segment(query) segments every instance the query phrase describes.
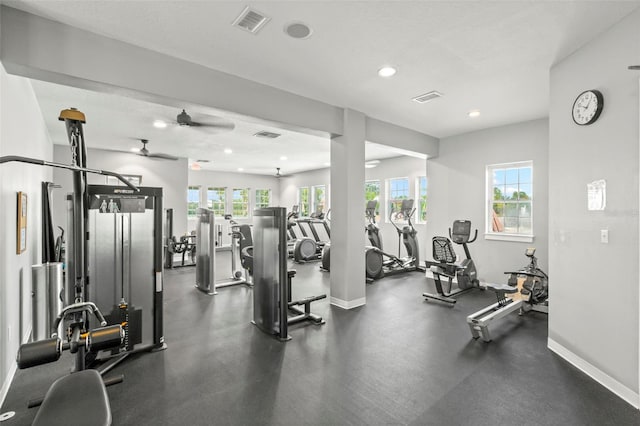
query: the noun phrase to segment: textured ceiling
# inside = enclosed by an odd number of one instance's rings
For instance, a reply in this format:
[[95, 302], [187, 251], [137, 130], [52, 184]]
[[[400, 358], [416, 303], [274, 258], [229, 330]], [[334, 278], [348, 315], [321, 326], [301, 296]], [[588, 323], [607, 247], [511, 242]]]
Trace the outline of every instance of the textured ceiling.
[[[640, 5], [638, 1], [256, 1], [186, 1], [3, 1], [9, 5], [68, 24], [334, 105], [353, 108], [373, 117], [439, 137], [444, 137], [499, 125], [545, 117], [548, 109], [549, 70], [552, 65], [617, 22]], [[230, 25], [247, 4], [272, 18], [255, 36]], [[293, 40], [283, 32], [284, 24], [302, 20], [314, 30], [308, 40]], [[444, 97], [425, 104], [417, 104], [410, 99], [431, 90], [441, 91]], [[375, 72], [384, 64], [394, 64], [399, 70], [394, 78], [382, 79]], [[481, 111], [480, 117], [471, 120], [466, 114], [475, 108]]]

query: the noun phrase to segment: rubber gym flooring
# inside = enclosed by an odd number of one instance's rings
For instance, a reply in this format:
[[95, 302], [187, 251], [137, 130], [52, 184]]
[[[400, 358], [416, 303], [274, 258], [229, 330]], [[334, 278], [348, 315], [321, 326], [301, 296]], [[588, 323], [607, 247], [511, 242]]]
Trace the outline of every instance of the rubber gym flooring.
[[[547, 317], [533, 312], [524, 317], [513, 314], [492, 327], [493, 341], [489, 344], [471, 339], [465, 316], [493, 302], [493, 293], [477, 291], [462, 296], [454, 307], [425, 301], [421, 294], [429, 287], [421, 272], [386, 278], [367, 286], [367, 305], [348, 311], [330, 305], [328, 298], [313, 304], [313, 311], [326, 317], [326, 325], [300, 325], [290, 328], [292, 340], [283, 344], [252, 326], [252, 290], [243, 286], [220, 289], [217, 296], [208, 296], [194, 289], [195, 272], [192, 267], [165, 271], [164, 325], [167, 350], [132, 356], [107, 375], [124, 374], [126, 381], [108, 388], [114, 425], [472, 425], [640, 425], [640, 412], [547, 349]], [[6, 422], [7, 426], [31, 424], [37, 409], [26, 409], [26, 400], [43, 395], [52, 380], [68, 372], [73, 361], [67, 356], [55, 363], [18, 371], [1, 412], [16, 410], [16, 417]], [[294, 299], [329, 291], [329, 275], [318, 270], [318, 263], [292, 266], [298, 271], [293, 284]], [[68, 395], [78, 399], [78, 415], [91, 415], [82, 411], [82, 395]], [[218, 263], [219, 272], [230, 269]]]

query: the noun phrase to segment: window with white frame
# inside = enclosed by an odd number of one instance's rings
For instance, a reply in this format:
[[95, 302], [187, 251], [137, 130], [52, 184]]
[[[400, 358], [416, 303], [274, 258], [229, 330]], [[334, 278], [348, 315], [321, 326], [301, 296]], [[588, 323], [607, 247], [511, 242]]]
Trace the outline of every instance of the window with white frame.
[[314, 213], [325, 213], [325, 204], [326, 192], [325, 185], [317, 185], [312, 187], [313, 196], [312, 201], [311, 211]]
[[256, 209], [261, 208], [270, 207], [271, 190], [267, 189], [256, 189], [255, 192], [255, 207]]
[[187, 192], [187, 209], [188, 218], [195, 218], [197, 214], [197, 209], [200, 205], [200, 186], [189, 186]]
[[486, 230], [487, 238], [506, 239], [525, 241], [532, 241], [533, 235], [533, 161], [491, 165], [487, 166], [487, 199]]
[[392, 215], [393, 220], [400, 222], [407, 220], [400, 215], [397, 215], [401, 212], [402, 201], [409, 198], [409, 179], [405, 177], [403, 178], [393, 178], [387, 180], [387, 195], [388, 193], [387, 201], [388, 213], [387, 218]]
[[310, 211], [310, 193], [309, 195], [310, 189], [307, 187], [300, 187], [299, 190], [298, 197], [299, 211], [300, 217], [309, 217]]
[[232, 216], [235, 218], [244, 218], [249, 217], [249, 189], [247, 188], [237, 189], [239, 188], [234, 188], [232, 194]]
[[207, 208], [214, 212], [215, 217], [221, 217], [225, 215], [226, 209], [226, 187], [209, 187], [207, 190]]
[[419, 223], [426, 223], [427, 213], [427, 180], [426, 176], [422, 176], [417, 178], [416, 187], [417, 211], [416, 221]]

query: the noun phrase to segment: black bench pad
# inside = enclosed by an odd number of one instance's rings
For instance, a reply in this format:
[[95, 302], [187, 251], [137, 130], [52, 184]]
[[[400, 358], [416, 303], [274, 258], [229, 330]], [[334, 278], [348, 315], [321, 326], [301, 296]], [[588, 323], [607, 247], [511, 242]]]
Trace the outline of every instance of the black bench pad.
[[47, 392], [43, 402], [36, 415], [33, 426], [110, 426], [112, 420], [108, 395], [102, 378], [96, 370], [83, 370], [60, 378], [53, 383]]

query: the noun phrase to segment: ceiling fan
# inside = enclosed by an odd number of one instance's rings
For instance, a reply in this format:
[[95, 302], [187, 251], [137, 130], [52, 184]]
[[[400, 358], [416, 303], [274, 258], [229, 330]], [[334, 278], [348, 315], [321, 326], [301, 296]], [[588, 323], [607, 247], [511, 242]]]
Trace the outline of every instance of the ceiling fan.
[[163, 153], [150, 153], [146, 146], [149, 141], [146, 139], [140, 139], [140, 140], [143, 145], [143, 147], [135, 154], [142, 156], [153, 158], [157, 158], [169, 160], [178, 160], [178, 157], [171, 155]]
[[220, 133], [230, 131], [235, 128], [235, 124], [229, 120], [219, 117], [211, 116], [207, 116], [207, 121], [194, 121], [188, 113], [183, 108], [182, 112], [177, 115], [176, 122], [180, 127], [198, 127], [205, 128], [209, 130], [213, 130]]
[[276, 169], [276, 174], [274, 176], [277, 178], [286, 177], [287, 175], [281, 173], [281, 169], [282, 168], [278, 167]]

